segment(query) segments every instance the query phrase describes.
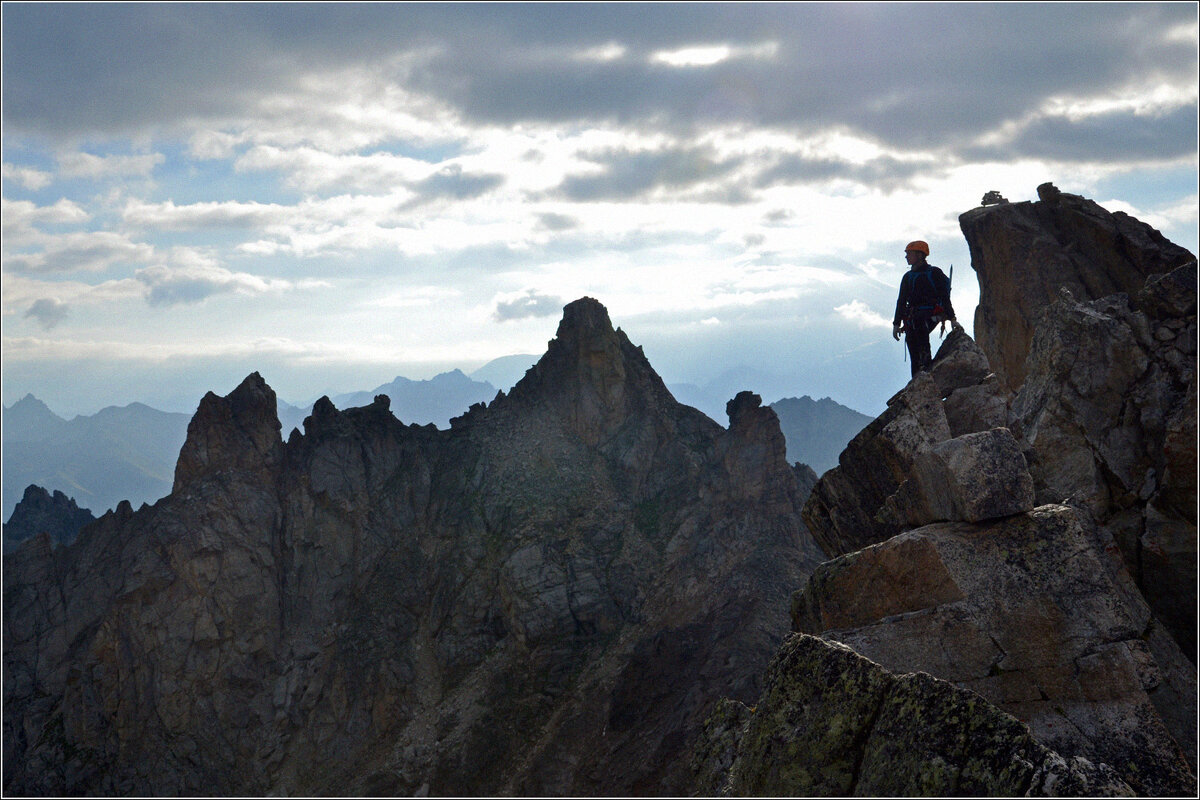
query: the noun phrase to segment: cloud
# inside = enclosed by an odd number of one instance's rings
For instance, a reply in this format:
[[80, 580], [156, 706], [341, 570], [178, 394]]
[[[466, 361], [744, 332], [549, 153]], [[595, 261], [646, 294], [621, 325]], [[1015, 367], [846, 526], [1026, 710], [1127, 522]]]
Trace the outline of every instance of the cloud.
[[61, 279], [45, 280], [7, 273], [4, 277], [3, 313], [7, 315], [23, 314], [27, 318], [29, 309], [48, 296], [72, 310], [82, 307], [99, 306], [111, 308], [112, 304], [129, 300], [141, 300], [145, 293], [144, 285], [132, 279], [109, 280], [96, 284]]
[[28, 189], [35, 191], [45, 188], [52, 182], [53, 178], [50, 173], [30, 167], [22, 167], [5, 161], [2, 165], [2, 176], [3, 180], [17, 183]]
[[393, 191], [397, 187], [415, 182], [428, 173], [430, 164], [419, 159], [404, 157], [389, 153], [375, 153], [364, 155], [325, 152], [313, 147], [282, 147], [271, 145], [256, 145], [235, 161], [236, 169], [241, 172], [276, 170], [283, 173], [287, 184], [311, 191], [335, 187], [340, 191], [354, 190], [365, 191]]
[[122, 264], [144, 263], [154, 257], [154, 247], [148, 244], [133, 241], [124, 235], [108, 231], [76, 232], [43, 237], [44, 249], [34, 252], [5, 254], [5, 268], [17, 273], [40, 274], [82, 272], [101, 272]]
[[739, 157], [720, 158], [711, 147], [684, 147], [633, 151], [626, 148], [611, 149], [583, 155], [587, 160], [599, 166], [597, 173], [568, 176], [555, 192], [575, 201], [591, 201], [635, 198], [644, 196], [659, 190], [681, 191], [705, 182], [717, 180], [727, 175], [743, 162]]
[[23, 245], [42, 242], [45, 236], [38, 228], [50, 225], [67, 225], [83, 223], [90, 219], [90, 214], [78, 204], [64, 197], [50, 206], [39, 206], [30, 201], [3, 198], [0, 202], [0, 214], [6, 246]]
[[404, 206], [408, 208], [442, 199], [463, 200], [477, 198], [498, 187], [504, 183], [504, 175], [489, 173], [467, 174], [459, 164], [450, 164], [424, 179], [410, 185], [418, 196]]
[[766, 42], [760, 45], [738, 47], [722, 44], [707, 46], [703, 45], [687, 47], [674, 50], [654, 52], [649, 59], [653, 63], [659, 63], [678, 68], [707, 67], [732, 59], [741, 59], [745, 58], [770, 60], [776, 56], [779, 50], [778, 42]]
[[42, 298], [35, 301], [25, 313], [25, 318], [34, 318], [47, 330], [54, 328], [68, 316], [69, 310], [67, 304], [55, 298]]
[[891, 329], [892, 325], [891, 320], [876, 312], [865, 303], [858, 300], [854, 300], [849, 303], [835, 307], [834, 311], [845, 319], [855, 322], [860, 329], [876, 328]]
[[1019, 156], [1064, 161], [1079, 161], [1107, 163], [1137, 161], [1163, 161], [1195, 157], [1197, 132], [1197, 106], [1194, 101], [1186, 105], [1165, 111], [1145, 113], [1127, 109], [1121, 109], [1079, 116], [1064, 114], [1038, 116], [1020, 128], [1009, 141], [992, 149], [973, 153], [978, 158], [1006, 160]]
[[554, 232], [559, 232], [573, 229], [579, 227], [579, 220], [571, 216], [552, 212], [544, 212], [537, 214], [538, 224], [542, 229]]
[[148, 203], [138, 200], [129, 200], [121, 211], [123, 221], [132, 225], [163, 230], [194, 230], [210, 228], [232, 228], [255, 229], [264, 227], [270, 223], [282, 221], [294, 215], [295, 210], [282, 205], [253, 202], [229, 201], [214, 201], [177, 205], [171, 200], [159, 203]]
[[855, 163], [847, 160], [827, 157], [812, 157], [796, 154], [787, 154], [778, 159], [775, 164], [761, 171], [755, 179], [755, 184], [759, 189], [783, 184], [810, 183], [820, 184], [838, 180], [845, 180], [888, 191], [892, 191], [907, 186], [916, 176], [926, 179], [944, 174], [947, 165], [931, 158], [901, 159], [890, 156], [876, 157], [861, 163]]
[[[1055, 97], [1095, 98], [1122, 92], [1135, 74], [1193, 88], [1196, 63], [1193, 10], [1186, 4], [959, 4], [945, 5], [837, 4], [662, 5], [582, 4], [484, 6], [424, 4], [20, 4], [6, 10], [3, 44], [6, 124], [14, 130], [76, 135], [171, 128], [183, 122], [232, 134], [269, 125], [275, 134], [354, 147], [385, 139], [388, 127], [419, 125], [420, 113], [399, 122], [407, 107], [420, 103], [440, 111], [427, 136], [453, 119], [465, 126], [572, 123], [697, 132], [720, 125], [811, 134], [834, 126], [901, 150], [956, 151], [973, 143], [980, 133], [1025, 119]], [[197, 153], [228, 152], [229, 139], [195, 139]], [[1173, 122], [1162, 118], [1149, 138], [1173, 136]], [[896, 42], [936, 43], [931, 46], [897, 47]]]
[[218, 294], [235, 293], [252, 295], [285, 290], [301, 286], [309, 288], [324, 284], [310, 282], [301, 284], [279, 279], [269, 279], [243, 272], [234, 272], [220, 265], [211, 256], [185, 248], [174, 248], [167, 261], [137, 270], [134, 277], [146, 286], [146, 301], [152, 306], [169, 306], [181, 304], [196, 304]]
[[96, 179], [112, 177], [139, 176], [148, 176], [156, 166], [165, 161], [165, 156], [160, 153], [133, 155], [116, 155], [100, 156], [83, 152], [72, 152], [58, 155], [59, 173], [65, 177]]
[[530, 318], [550, 317], [559, 314], [565, 303], [560, 297], [552, 296], [539, 293], [534, 290], [530, 289], [515, 296], [506, 296], [497, 298], [493, 318], [499, 322]]

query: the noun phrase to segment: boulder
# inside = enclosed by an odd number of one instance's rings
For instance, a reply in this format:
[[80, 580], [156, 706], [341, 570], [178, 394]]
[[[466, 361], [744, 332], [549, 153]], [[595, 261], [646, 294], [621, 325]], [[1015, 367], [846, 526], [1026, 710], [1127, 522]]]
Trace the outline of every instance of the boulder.
[[997, 428], [990, 431], [967, 434], [935, 444], [915, 458], [910, 478], [888, 499], [880, 513], [881, 517], [901, 526], [918, 526], [940, 521], [978, 522], [1000, 518], [1032, 510], [1035, 504], [1033, 483], [1017, 442], [1007, 428]]
[[793, 629], [840, 642], [895, 673], [924, 672], [974, 692], [1026, 723], [1038, 741], [1067, 758], [1079, 757], [1109, 764], [1140, 794], [1192, 794], [1196, 789], [1194, 770], [1196, 698], [1195, 672], [1172, 639], [1163, 632], [1117, 555], [1114, 542], [1079, 509], [1052, 505], [984, 524], [942, 523], [925, 526], [821, 565], [793, 599]]
[[1109, 766], [1078, 758], [1066, 759], [1036, 741], [1025, 726], [975, 694], [925, 674], [894, 674], [840, 644], [797, 634], [786, 641], [768, 669], [764, 690], [753, 709], [726, 700], [710, 718], [692, 761], [701, 794], [712, 796], [1067, 796], [1132, 796], [1134, 792]]

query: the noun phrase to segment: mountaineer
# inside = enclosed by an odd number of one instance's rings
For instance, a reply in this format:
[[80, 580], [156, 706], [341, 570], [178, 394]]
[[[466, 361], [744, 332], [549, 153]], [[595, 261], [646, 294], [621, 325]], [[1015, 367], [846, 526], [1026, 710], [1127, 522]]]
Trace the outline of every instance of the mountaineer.
[[921, 371], [929, 371], [932, 359], [930, 348], [929, 335], [938, 323], [951, 322], [953, 330], [961, 330], [950, 300], [950, 281], [942, 270], [928, 263], [929, 247], [926, 242], [918, 240], [905, 246], [905, 258], [911, 269], [902, 277], [893, 324], [893, 337], [898, 341], [903, 331], [911, 361], [911, 370], [913, 378]]

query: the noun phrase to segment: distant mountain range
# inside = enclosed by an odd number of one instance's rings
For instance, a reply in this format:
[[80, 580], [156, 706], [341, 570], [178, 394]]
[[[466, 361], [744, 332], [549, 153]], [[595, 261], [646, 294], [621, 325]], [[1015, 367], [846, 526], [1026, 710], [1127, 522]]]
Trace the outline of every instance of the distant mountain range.
[[[61, 492], [98, 516], [126, 499], [135, 507], [155, 502], [171, 491], [176, 461], [185, 439], [190, 415], [160, 411], [140, 403], [106, 408], [92, 416], [80, 416], [68, 421], [56, 415], [40, 399], [29, 395], [3, 411], [3, 518], [7, 520], [30, 484]], [[442, 429], [476, 403], [490, 403], [501, 389], [508, 392], [538, 358], [524, 354], [498, 358], [468, 375], [457, 369], [424, 381], [401, 377], [370, 390], [347, 393], [330, 398], [338, 409], [368, 406], [376, 395], [388, 395], [392, 412], [402, 423], [433, 424]], [[806, 397], [781, 399], [772, 404], [787, 440], [788, 459], [807, 464], [820, 474], [836, 465], [839, 452], [871, 419], [828, 398], [817, 401]], [[746, 387], [770, 398], [771, 376], [743, 369], [731, 372], [703, 386], [676, 384], [668, 387], [679, 401], [696, 408], [726, 426], [725, 403]], [[285, 440], [294, 427], [303, 431], [303, 421], [311, 412], [312, 404], [295, 405], [279, 400], [278, 413]]]
[[57, 416], [41, 401], [29, 394], [3, 412], [3, 516], [7, 520], [28, 486], [34, 484], [51, 491], [60, 491], [80, 506], [99, 515], [127, 498], [135, 508], [144, 502], [152, 503], [170, 492], [176, 460], [185, 438], [190, 415], [160, 411], [141, 404], [106, 408], [92, 416], [80, 416], [68, 421]]

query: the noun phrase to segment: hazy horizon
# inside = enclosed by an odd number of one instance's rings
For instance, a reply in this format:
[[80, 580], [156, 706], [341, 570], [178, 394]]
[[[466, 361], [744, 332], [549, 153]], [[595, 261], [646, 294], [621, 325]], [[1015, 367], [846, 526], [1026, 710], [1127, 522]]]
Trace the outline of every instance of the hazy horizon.
[[3, 38], [3, 404], [31, 393], [67, 417], [140, 401], [162, 410], [191, 410], [207, 390], [225, 394], [256, 370], [287, 403], [478, 367], [509, 354], [542, 354], [566, 304], [585, 295], [599, 300], [668, 384], [704, 384], [732, 370], [775, 376], [745, 389], [824, 397], [873, 416], [908, 380], [909, 368], [889, 329], [906, 241], [926, 239], [932, 263], [954, 272], [954, 303], [969, 333], [979, 290], [957, 219], [991, 189], [1025, 202], [1043, 181], [1143, 220], [1180, 245], [1197, 252], [1197, 22], [1193, 3], [754, 4], [5, 4], [0, 9]]

